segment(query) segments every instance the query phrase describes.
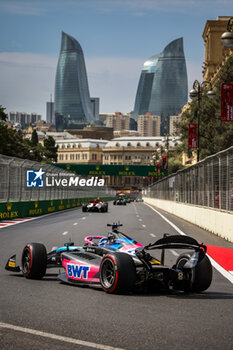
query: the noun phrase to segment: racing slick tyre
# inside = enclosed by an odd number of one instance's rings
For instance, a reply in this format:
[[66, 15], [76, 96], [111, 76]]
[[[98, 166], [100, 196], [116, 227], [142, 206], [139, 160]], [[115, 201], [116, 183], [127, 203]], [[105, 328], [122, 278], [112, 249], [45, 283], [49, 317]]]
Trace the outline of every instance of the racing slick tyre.
[[47, 253], [46, 249], [44, 245], [39, 243], [28, 243], [24, 248], [23, 252], [22, 253], [22, 269], [23, 275], [27, 278], [35, 279], [39, 279], [43, 278], [46, 272], [47, 262]]
[[116, 201], [115, 202], [114, 200], [113, 205], [116, 205]]
[[108, 254], [104, 256], [101, 262], [100, 267], [100, 282], [103, 290], [108, 293], [113, 293], [118, 294], [130, 292], [132, 290], [136, 280], [136, 269], [133, 260], [129, 254], [117, 252], [113, 254]]
[[82, 212], [87, 212], [87, 207], [86, 206], [82, 206]]
[[[205, 255], [199, 259], [199, 261], [190, 274], [190, 278], [192, 282], [185, 285], [184, 291], [189, 292], [200, 292], [204, 291], [209, 288], [210, 285], [212, 281], [212, 266], [210, 261], [207, 255]], [[190, 258], [192, 254], [188, 253], [182, 253], [178, 258], [176, 264], [176, 268], [182, 270], [185, 264]]]

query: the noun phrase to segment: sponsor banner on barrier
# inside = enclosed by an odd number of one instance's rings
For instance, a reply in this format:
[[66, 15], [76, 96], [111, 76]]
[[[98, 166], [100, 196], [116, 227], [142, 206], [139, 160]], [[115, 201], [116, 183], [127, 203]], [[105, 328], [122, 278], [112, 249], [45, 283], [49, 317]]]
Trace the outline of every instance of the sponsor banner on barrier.
[[[16, 202], [10, 202], [0, 203], [0, 220], [13, 220], [18, 218], [31, 217], [38, 216], [62, 210], [69, 209], [81, 206], [83, 202], [84, 203], [89, 201], [93, 199], [93, 197], [86, 198], [61, 199], [51, 200], [34, 201]], [[105, 201], [110, 200], [110, 197], [103, 197], [102, 200]]]

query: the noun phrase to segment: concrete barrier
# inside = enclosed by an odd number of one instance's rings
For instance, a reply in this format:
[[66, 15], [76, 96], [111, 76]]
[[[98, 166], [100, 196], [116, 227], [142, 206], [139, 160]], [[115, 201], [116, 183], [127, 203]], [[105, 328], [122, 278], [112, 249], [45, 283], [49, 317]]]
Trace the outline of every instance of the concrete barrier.
[[211, 208], [193, 205], [183, 203], [164, 200], [144, 197], [144, 202], [153, 205], [158, 208], [166, 211], [189, 222], [194, 224], [215, 234], [233, 243], [233, 213], [225, 211], [217, 210]]

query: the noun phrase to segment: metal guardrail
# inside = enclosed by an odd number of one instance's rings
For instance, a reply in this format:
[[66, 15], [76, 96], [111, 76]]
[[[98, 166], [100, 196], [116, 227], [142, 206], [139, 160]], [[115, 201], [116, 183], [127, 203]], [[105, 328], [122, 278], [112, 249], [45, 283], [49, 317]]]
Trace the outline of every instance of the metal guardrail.
[[145, 192], [145, 196], [148, 197], [173, 201], [209, 207], [222, 210], [233, 211], [233, 147], [230, 148], [208, 157], [196, 164], [169, 176], [149, 186]]
[[[46, 173], [55, 174], [57, 179], [70, 178], [71, 173], [63, 169], [60, 169], [52, 165], [32, 161], [13, 157], [9, 157], [4, 155], [0, 155], [0, 202], [44, 200], [77, 198], [100, 197], [110, 197], [116, 195], [114, 190], [104, 187], [85, 187], [73, 185], [69, 187], [56, 186], [36, 188], [30, 188], [26, 186], [26, 170], [39, 170], [41, 167]], [[79, 175], [72, 174], [74, 177]]]

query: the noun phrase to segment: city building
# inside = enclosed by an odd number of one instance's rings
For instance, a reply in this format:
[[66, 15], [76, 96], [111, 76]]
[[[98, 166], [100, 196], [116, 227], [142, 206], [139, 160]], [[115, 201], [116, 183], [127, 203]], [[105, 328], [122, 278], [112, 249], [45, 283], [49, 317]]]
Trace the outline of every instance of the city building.
[[[55, 145], [58, 145], [58, 163], [89, 164], [120, 165], [155, 165], [154, 155], [157, 154], [159, 158], [165, 152], [165, 146], [168, 142], [169, 153], [172, 151], [179, 141], [179, 139], [170, 138], [167, 140], [163, 137], [120, 137], [110, 141], [106, 140], [90, 139], [75, 139], [57, 140]], [[135, 190], [140, 190], [151, 181], [151, 178], [140, 176], [124, 176], [106, 175], [102, 177], [105, 179], [105, 185], [114, 189]]]
[[144, 115], [149, 112], [150, 100], [151, 100], [152, 86], [153, 83], [156, 66], [158, 62], [159, 55], [158, 54], [149, 58], [143, 65], [143, 66], [137, 90], [133, 113], [133, 117], [137, 122], [138, 115]]
[[152, 115], [151, 113], [147, 113], [147, 114], [138, 116], [137, 125], [137, 129], [140, 136], [160, 136], [160, 116]]
[[62, 33], [61, 48], [57, 67], [55, 85], [55, 118], [57, 131], [62, 131], [65, 129], [78, 129], [82, 128], [94, 120], [93, 109], [93, 105], [90, 98], [87, 76], [83, 52], [81, 47], [77, 40], [76, 40], [71, 36], [63, 32]]
[[46, 122], [54, 126], [55, 126], [55, 119], [54, 106], [54, 102], [51, 101], [46, 103]]
[[126, 130], [130, 130], [130, 115], [128, 114], [123, 114], [119, 112], [114, 113], [116, 114], [110, 114], [106, 115], [106, 127], [112, 127], [113, 129], [113, 131]]
[[109, 140], [113, 139], [114, 136], [112, 127], [108, 127], [98, 126], [96, 127], [92, 125], [89, 125], [80, 130], [76, 130], [70, 129], [64, 130], [75, 136], [76, 138], [97, 139]]
[[137, 130], [117, 130], [119, 131], [114, 131], [114, 138], [123, 137], [136, 137], [140, 136]]
[[39, 144], [40, 142], [43, 146], [44, 144], [44, 139], [49, 137], [49, 136], [53, 137], [55, 141], [58, 140], [74, 139], [76, 138], [72, 135], [66, 132], [47, 131], [51, 129], [50, 127], [48, 130], [47, 130], [44, 128], [40, 129], [40, 128], [35, 129], [31, 124], [27, 129], [23, 131], [23, 137], [31, 140], [33, 130], [36, 130], [38, 138]]
[[[165, 147], [167, 142], [170, 153], [179, 142], [180, 142], [178, 138], [169, 138], [168, 141], [163, 137], [159, 136], [160, 137], [127, 137], [117, 138], [110, 141], [103, 147], [103, 164], [118, 165], [155, 165], [154, 155], [158, 155], [158, 159], [161, 158], [161, 152]], [[105, 184], [117, 190], [121, 189], [128, 190], [141, 190], [144, 186], [149, 184], [152, 179], [150, 177], [134, 176], [105, 176]]]
[[[143, 165], [150, 165], [152, 162], [152, 155], [163, 147], [165, 146], [166, 141], [164, 137], [159, 136], [157, 137], [124, 137], [116, 138], [110, 141], [104, 146], [103, 151], [103, 164], [107, 164], [130, 165], [134, 164]], [[179, 142], [178, 138], [169, 138], [169, 150], [173, 149], [177, 144]]]
[[106, 118], [108, 115], [112, 115], [108, 113], [99, 113], [99, 117], [98, 118], [101, 122], [105, 124], [106, 122]]
[[100, 99], [97, 97], [91, 97], [91, 98], [92, 112], [95, 120], [98, 120], [99, 118], [99, 109]]
[[38, 131], [45, 132], [45, 133], [49, 131], [54, 131], [56, 130], [51, 127], [51, 124], [47, 123], [43, 120], [39, 120], [35, 122], [30, 124], [27, 128], [26, 131], [26, 133], [32, 133], [33, 131], [34, 130]]
[[232, 53], [233, 49], [229, 49], [224, 46], [221, 41], [221, 35], [226, 32], [228, 20], [229, 20], [229, 16], [220, 16], [215, 20], [207, 20], [202, 36], [204, 41], [205, 47], [205, 59], [202, 74], [203, 72], [203, 77], [204, 81], [210, 81], [214, 85], [218, 72], [220, 71], [225, 62]]
[[38, 114], [34, 113], [28, 114], [24, 112], [9, 112], [8, 116], [8, 120], [13, 124], [15, 123], [20, 124], [22, 128], [24, 128], [32, 123], [36, 122], [42, 119], [42, 116]]
[[133, 116], [136, 121], [139, 115], [144, 115], [148, 113], [161, 116], [161, 136], [169, 132], [169, 123], [168, 116], [180, 113], [182, 108], [187, 100], [188, 87], [187, 84], [187, 74], [186, 65], [183, 47], [183, 37], [170, 42], [161, 53], [153, 56], [144, 63], [139, 82], [135, 102]]
[[181, 113], [177, 115], [175, 115], [169, 116], [169, 125], [170, 135], [179, 136], [180, 132], [180, 129], [177, 124], [178, 123], [181, 121]]
[[108, 140], [88, 139], [70, 139], [66, 140], [56, 140], [56, 144], [58, 147], [58, 163], [64, 163], [69, 162], [67, 163], [88, 164], [102, 164], [103, 158], [103, 153], [102, 149], [108, 142]]

